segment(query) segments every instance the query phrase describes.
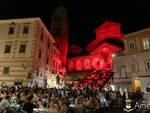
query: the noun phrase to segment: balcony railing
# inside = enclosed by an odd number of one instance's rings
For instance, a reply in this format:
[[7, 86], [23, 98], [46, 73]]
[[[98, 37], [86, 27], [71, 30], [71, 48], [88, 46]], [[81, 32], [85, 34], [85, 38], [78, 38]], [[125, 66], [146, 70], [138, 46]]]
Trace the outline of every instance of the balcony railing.
[[[117, 73], [119, 72], [114, 72], [114, 77], [112, 78], [117, 79], [124, 79], [133, 78], [131, 76], [131, 72], [126, 72], [123, 74]], [[116, 77], [116, 75], [117, 75], [117, 76]]]

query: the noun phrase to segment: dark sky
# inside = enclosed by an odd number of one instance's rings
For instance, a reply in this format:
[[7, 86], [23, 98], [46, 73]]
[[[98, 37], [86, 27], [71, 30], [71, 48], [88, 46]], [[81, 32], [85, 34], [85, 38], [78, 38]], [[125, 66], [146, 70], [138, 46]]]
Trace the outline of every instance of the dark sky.
[[54, 8], [58, 6], [61, 1], [68, 10], [69, 26], [70, 29], [69, 36], [70, 43], [75, 43], [83, 46], [88, 43], [95, 37], [94, 33], [95, 34], [94, 30], [100, 25], [103, 23], [106, 18], [110, 20], [115, 22], [119, 22], [122, 26], [121, 27], [122, 32], [126, 34], [129, 33], [142, 29], [150, 27], [150, 6], [148, 2], [144, 1], [145, 0], [130, 2], [133, 0], [2, 0], [0, 4], [0, 19], [14, 18], [35, 17], [41, 17], [43, 21], [47, 26], [49, 28], [52, 13], [54, 10]]

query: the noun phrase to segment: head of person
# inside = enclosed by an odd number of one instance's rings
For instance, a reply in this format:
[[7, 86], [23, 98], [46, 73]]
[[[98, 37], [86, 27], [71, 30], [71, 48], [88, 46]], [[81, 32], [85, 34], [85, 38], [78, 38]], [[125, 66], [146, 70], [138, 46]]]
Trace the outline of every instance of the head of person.
[[10, 100], [10, 96], [8, 94], [5, 98], [6, 100]]
[[33, 95], [29, 95], [27, 99], [27, 101], [31, 102], [33, 99]]

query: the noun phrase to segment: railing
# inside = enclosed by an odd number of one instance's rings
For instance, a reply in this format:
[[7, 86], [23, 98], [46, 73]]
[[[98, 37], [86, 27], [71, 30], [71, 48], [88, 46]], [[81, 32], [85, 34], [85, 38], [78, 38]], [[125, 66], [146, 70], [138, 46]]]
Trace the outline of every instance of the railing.
[[133, 78], [131, 76], [131, 72], [126, 72], [123, 74], [118, 73], [120, 72], [114, 72], [114, 79], [124, 79]]

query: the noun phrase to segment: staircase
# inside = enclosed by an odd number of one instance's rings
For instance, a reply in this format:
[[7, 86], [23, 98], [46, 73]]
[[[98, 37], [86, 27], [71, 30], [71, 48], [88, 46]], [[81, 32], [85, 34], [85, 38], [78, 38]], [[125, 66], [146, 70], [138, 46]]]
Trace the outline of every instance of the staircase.
[[94, 70], [92, 71], [84, 76], [84, 77], [75, 84], [75, 88], [80, 89], [82, 89], [88, 86], [90, 86], [90, 87], [94, 92], [102, 89], [108, 81], [112, 78], [113, 74], [113, 73], [112, 71], [108, 71], [104, 70], [106, 71], [96, 70]]

